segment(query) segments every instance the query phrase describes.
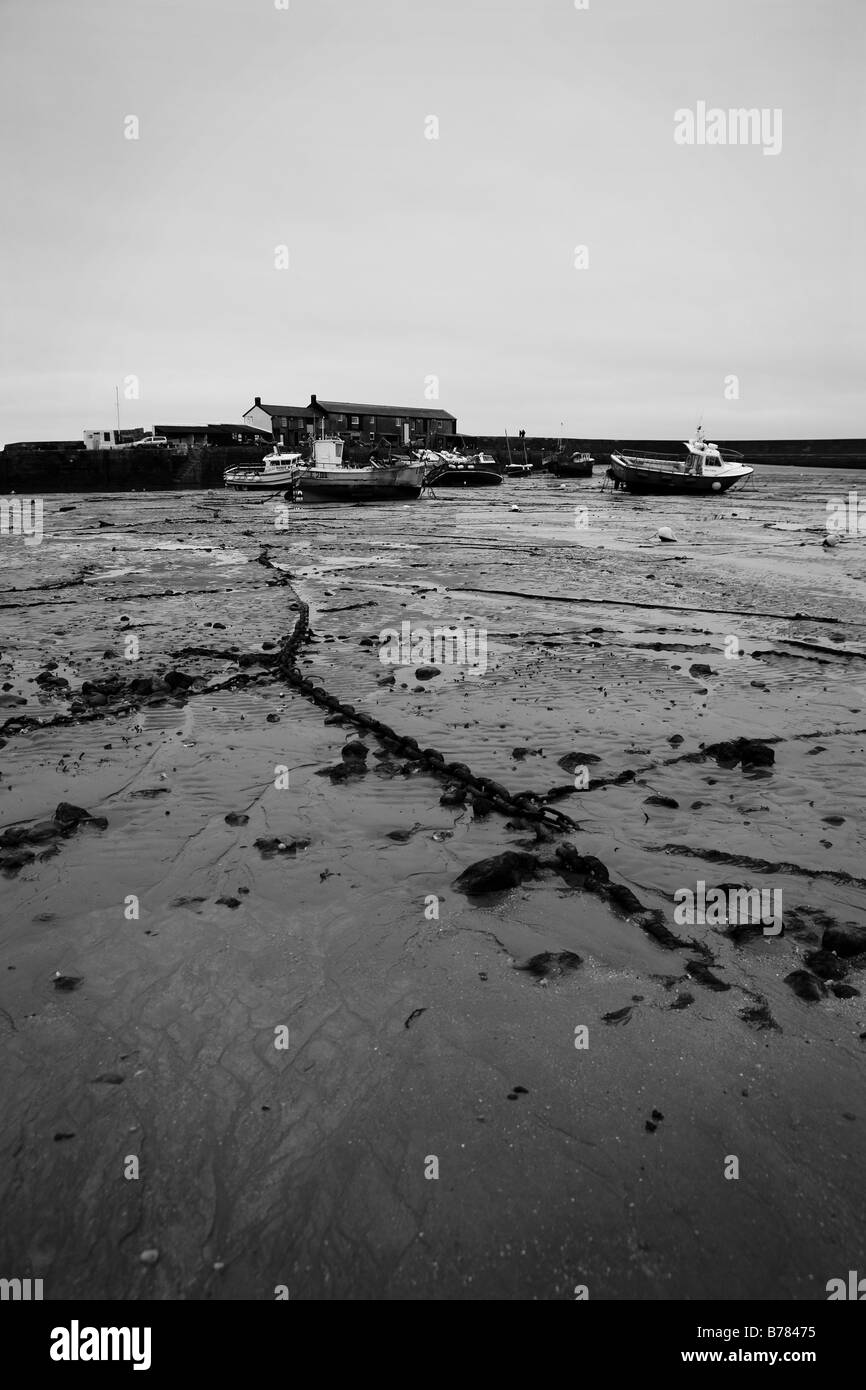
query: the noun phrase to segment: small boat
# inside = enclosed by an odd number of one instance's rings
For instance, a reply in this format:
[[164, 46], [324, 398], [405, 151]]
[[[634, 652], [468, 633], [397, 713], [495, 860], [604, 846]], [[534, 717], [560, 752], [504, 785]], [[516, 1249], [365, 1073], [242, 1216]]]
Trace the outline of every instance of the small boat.
[[505, 474], [508, 477], [518, 477], [531, 475], [533, 471], [531, 464], [527, 463], [512, 462], [506, 465]]
[[427, 472], [425, 483], [427, 487], [448, 486], [461, 487], [502, 485], [503, 476], [498, 469], [494, 458], [489, 454], [483, 452], [470, 456], [441, 452], [439, 456], [440, 462], [431, 466]]
[[224, 484], [228, 489], [261, 491], [284, 490], [292, 486], [300, 471], [302, 460], [301, 454], [276, 451], [267, 455], [259, 462], [235, 465], [224, 470]]
[[700, 426], [696, 436], [685, 443], [687, 454], [685, 459], [660, 455], [612, 454], [609, 472], [615, 487], [623, 487], [633, 492], [652, 493], [678, 493], [700, 495], [712, 495], [729, 489], [750, 476], [754, 470], [743, 463], [740, 455], [723, 458], [718, 446], [705, 440]]
[[424, 463], [399, 460], [392, 463], [374, 461], [356, 466], [343, 462], [343, 440], [339, 438], [320, 438], [312, 441], [312, 457], [299, 471], [294, 484], [294, 493], [297, 500], [364, 502], [390, 500], [409, 500], [419, 497], [423, 486], [426, 467]]
[[592, 477], [594, 460], [593, 456], [586, 452], [574, 452], [570, 456], [565, 453], [559, 453], [548, 459], [546, 467], [553, 475], [559, 477]]

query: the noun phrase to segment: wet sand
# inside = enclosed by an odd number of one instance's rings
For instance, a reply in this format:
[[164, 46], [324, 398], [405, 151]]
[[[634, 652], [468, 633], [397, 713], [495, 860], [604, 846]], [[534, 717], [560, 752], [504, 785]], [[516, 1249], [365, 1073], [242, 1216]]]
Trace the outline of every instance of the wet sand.
[[[834, 922], [864, 924], [862, 777], [866, 708], [862, 542], [824, 549], [825, 500], [857, 488], [857, 474], [761, 469], [751, 490], [708, 501], [634, 499], [583, 481], [509, 480], [499, 489], [396, 506], [301, 507], [276, 531], [274, 502], [217, 492], [46, 498], [43, 545], [2, 537], [2, 830], [34, 826], [67, 802], [107, 821], [28, 843], [33, 857], [1, 876], [2, 1270], [44, 1279], [46, 1298], [272, 1298], [280, 1285], [295, 1299], [564, 1299], [586, 1284], [591, 1299], [824, 1299], [826, 1282], [863, 1262], [863, 1069], [866, 1017], [861, 995], [801, 1000], [786, 981]], [[517, 793], [568, 786], [565, 754], [589, 755], [594, 787], [554, 802], [579, 828], [547, 840], [513, 817], [440, 803], [444, 784], [366, 735], [368, 772], [343, 782], [321, 775], [359, 730], [338, 724], [283, 679], [274, 657], [305, 602], [315, 631], [299, 662], [335, 696]], [[691, 946], [665, 949], [630, 914], [548, 870], [504, 893], [467, 898], [453, 883], [471, 863], [533, 845], [546, 856], [564, 841], [595, 857]], [[780, 937], [674, 924], [674, 891], [700, 880], [782, 889], [786, 932]], [[378, 635], [408, 620], [414, 628], [459, 624], [488, 632], [487, 671], [448, 667], [428, 682], [379, 662]], [[723, 767], [701, 747], [742, 736], [770, 743], [772, 768]], [[544, 977], [520, 967], [542, 953], [575, 952], [581, 964]], [[176, 672], [189, 679], [146, 693], [129, 694], [129, 680]], [[115, 675], [120, 698], [90, 703], [77, 692]], [[863, 986], [857, 956], [842, 963], [845, 987]], [[139, 638], [138, 661], [122, 656], [128, 635]]]

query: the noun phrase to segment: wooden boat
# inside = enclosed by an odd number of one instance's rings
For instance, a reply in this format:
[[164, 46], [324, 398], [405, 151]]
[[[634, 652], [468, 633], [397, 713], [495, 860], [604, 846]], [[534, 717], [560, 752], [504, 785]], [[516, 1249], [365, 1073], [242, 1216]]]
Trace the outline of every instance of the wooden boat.
[[235, 465], [226, 469], [223, 476], [224, 484], [227, 488], [235, 490], [268, 491], [284, 491], [292, 486], [300, 472], [302, 457], [300, 453], [284, 453], [276, 451], [264, 457], [260, 462]]
[[425, 483], [427, 487], [440, 487], [493, 486], [502, 484], [503, 478], [496, 465], [495, 459], [490, 455], [483, 452], [475, 455], [465, 456], [442, 452], [439, 456], [440, 462], [428, 467]]
[[391, 500], [410, 500], [419, 497], [424, 483], [426, 464], [399, 460], [392, 463], [372, 461], [365, 465], [355, 466], [343, 462], [343, 440], [338, 438], [323, 438], [312, 441], [312, 459], [301, 468], [295, 481], [294, 494], [296, 500], [361, 502]]
[[531, 475], [533, 471], [531, 464], [527, 463], [512, 462], [506, 465], [505, 474], [508, 477], [518, 477]]
[[592, 477], [594, 458], [587, 452], [574, 452], [570, 456], [564, 453], [555, 454], [547, 462], [547, 468], [555, 477]]
[[685, 459], [661, 455], [639, 454], [612, 454], [609, 474], [617, 486], [639, 493], [677, 493], [697, 495], [714, 495], [728, 490], [747, 479], [755, 470], [745, 465], [739, 455], [724, 459], [718, 446], [705, 440], [700, 426], [696, 436], [685, 443], [687, 454]]

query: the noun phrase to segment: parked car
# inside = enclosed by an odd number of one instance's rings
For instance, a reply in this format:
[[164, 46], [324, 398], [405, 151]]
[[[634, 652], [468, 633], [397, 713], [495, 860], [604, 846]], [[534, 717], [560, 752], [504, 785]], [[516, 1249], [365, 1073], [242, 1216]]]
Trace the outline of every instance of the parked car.
[[140, 439], [134, 441], [134, 446], [148, 445], [149, 446], [168, 446], [168, 441], [167, 437], [159, 435], [146, 435]]

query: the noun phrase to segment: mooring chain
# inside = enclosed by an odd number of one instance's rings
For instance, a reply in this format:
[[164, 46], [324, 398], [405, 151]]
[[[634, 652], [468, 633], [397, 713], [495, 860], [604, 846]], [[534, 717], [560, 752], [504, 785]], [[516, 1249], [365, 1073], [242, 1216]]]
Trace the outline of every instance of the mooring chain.
[[505, 787], [489, 778], [476, 776], [466, 764], [446, 761], [444, 755], [434, 748], [422, 749], [415, 739], [401, 735], [390, 726], [342, 702], [300, 672], [295, 662], [296, 653], [310, 637], [309, 606], [299, 598], [299, 613], [293, 631], [282, 643], [278, 665], [285, 680], [307, 697], [330, 712], [338, 714], [356, 727], [375, 733], [383, 744], [412, 761], [422, 763], [431, 774], [441, 780], [458, 783], [473, 791], [501, 812], [548, 824], [559, 831], [575, 830], [578, 826], [568, 816], [552, 807], [542, 805], [540, 796], [531, 792], [512, 794]]

